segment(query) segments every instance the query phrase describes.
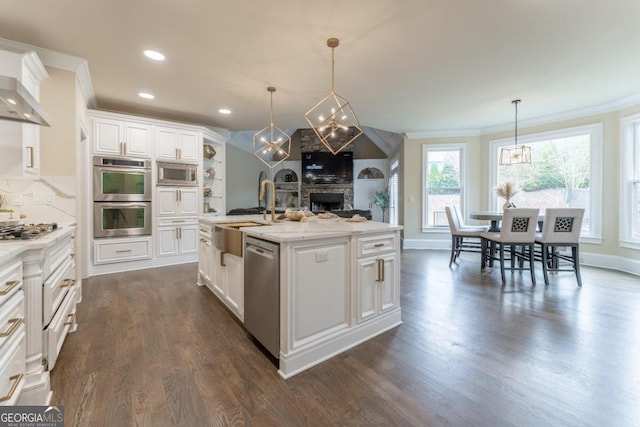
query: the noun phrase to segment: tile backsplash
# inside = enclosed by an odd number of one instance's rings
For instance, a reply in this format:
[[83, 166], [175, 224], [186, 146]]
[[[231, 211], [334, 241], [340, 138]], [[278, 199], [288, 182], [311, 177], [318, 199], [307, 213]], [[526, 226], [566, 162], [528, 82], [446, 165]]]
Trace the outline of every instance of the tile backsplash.
[[27, 178], [0, 178], [0, 193], [4, 198], [2, 209], [10, 209], [14, 211], [13, 215], [17, 218], [21, 215], [26, 215], [25, 223], [48, 223], [52, 222], [67, 223], [76, 222], [76, 190], [77, 180], [75, 176], [55, 176], [53, 177]]

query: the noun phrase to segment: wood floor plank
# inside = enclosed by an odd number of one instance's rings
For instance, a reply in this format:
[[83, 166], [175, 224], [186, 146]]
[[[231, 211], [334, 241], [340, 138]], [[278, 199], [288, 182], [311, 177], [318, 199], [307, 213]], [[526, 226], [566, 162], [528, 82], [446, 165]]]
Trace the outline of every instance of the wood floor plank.
[[507, 275], [507, 283], [503, 288], [498, 270], [481, 273], [475, 254], [463, 253], [457, 265], [447, 269], [448, 253], [433, 251], [403, 251], [401, 270], [402, 325], [285, 381], [240, 325], [208, 289], [196, 286], [197, 268], [192, 264], [92, 277], [84, 282], [83, 301], [78, 307], [78, 330], [67, 338], [50, 378], [54, 392], [52, 403], [65, 405], [66, 425], [79, 426], [305, 426], [368, 425], [427, 426], [635, 426], [640, 418], [640, 335], [637, 330], [640, 301], [640, 278], [624, 273], [583, 267], [583, 288], [578, 288], [571, 273], [552, 274], [550, 286], [531, 286], [528, 274]]

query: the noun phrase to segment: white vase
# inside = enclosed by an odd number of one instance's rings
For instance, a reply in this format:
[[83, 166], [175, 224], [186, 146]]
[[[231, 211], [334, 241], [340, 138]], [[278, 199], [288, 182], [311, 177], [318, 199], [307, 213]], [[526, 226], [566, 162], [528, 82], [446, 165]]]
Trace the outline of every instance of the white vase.
[[506, 209], [511, 208], [515, 208], [516, 206], [508, 200], [503, 204], [503, 210]]

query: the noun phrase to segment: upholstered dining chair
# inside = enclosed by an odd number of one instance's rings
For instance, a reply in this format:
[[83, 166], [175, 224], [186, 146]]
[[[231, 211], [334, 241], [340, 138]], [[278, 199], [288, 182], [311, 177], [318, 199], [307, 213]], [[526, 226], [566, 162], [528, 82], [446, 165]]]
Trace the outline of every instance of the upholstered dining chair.
[[[500, 261], [501, 276], [503, 285], [506, 285], [505, 270], [522, 270], [524, 261], [528, 261], [533, 286], [536, 284], [534, 265], [534, 248], [539, 209], [517, 208], [509, 208], [504, 210], [500, 232], [487, 232], [481, 233], [482, 253], [481, 270], [485, 269], [487, 260]], [[505, 267], [505, 249], [509, 250], [509, 255], [510, 267]], [[496, 257], [496, 252], [500, 253]]]
[[461, 252], [481, 252], [481, 242], [480, 237], [481, 233], [487, 230], [487, 227], [479, 226], [471, 226], [465, 225], [457, 206], [446, 206], [445, 210], [450, 229], [452, 241], [451, 242], [451, 253], [449, 267], [459, 258]]
[[[575, 272], [578, 286], [582, 287], [579, 262], [579, 239], [585, 210], [582, 208], [546, 208], [545, 213], [543, 227], [541, 233], [536, 234], [535, 243], [540, 246], [540, 259], [542, 264], [545, 286], [549, 286], [548, 272], [569, 271]], [[567, 247], [571, 249], [571, 255], [566, 255], [559, 252], [557, 248], [564, 248]], [[568, 265], [572, 266], [569, 268], [565, 267]]]

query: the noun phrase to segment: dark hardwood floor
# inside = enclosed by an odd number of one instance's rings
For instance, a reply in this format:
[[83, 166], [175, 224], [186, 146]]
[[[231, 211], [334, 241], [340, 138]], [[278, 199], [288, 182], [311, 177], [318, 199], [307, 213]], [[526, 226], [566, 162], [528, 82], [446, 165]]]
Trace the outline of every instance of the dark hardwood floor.
[[402, 254], [401, 297], [403, 325], [284, 382], [240, 326], [207, 289], [195, 286], [196, 264], [94, 277], [84, 282], [84, 300], [78, 307], [78, 330], [67, 339], [51, 378], [54, 394], [51, 404], [65, 405], [65, 426], [222, 426], [226, 425], [321, 426], [353, 425], [408, 426], [640, 426], [640, 279], [632, 275], [584, 267], [582, 288], [578, 288], [571, 272], [552, 276], [550, 287], [531, 287], [528, 273], [507, 276], [508, 284], [502, 288], [499, 271], [480, 274], [477, 254], [463, 253], [458, 266], [448, 269], [448, 252], [405, 250]]

